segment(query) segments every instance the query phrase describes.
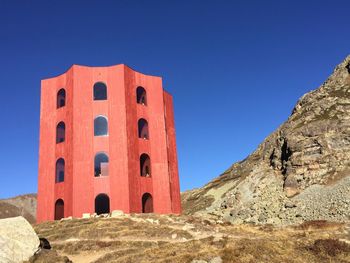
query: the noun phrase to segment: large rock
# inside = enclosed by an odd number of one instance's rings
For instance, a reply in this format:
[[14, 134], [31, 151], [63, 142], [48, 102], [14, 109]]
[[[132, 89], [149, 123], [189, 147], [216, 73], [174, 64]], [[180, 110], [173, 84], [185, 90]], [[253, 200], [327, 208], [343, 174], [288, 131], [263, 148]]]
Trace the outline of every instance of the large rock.
[[253, 223], [292, 224], [308, 220], [317, 220], [346, 221], [350, 220], [350, 82], [350, 55], [341, 64], [336, 67], [333, 73], [319, 88], [304, 95], [297, 103], [288, 120], [264, 140], [254, 152], [244, 160], [233, 165], [226, 172], [203, 187], [183, 194], [184, 207], [185, 213], [191, 214], [195, 213], [220, 216], [234, 223], [248, 222]]
[[0, 220], [0, 263], [16, 263], [21, 262], [27, 260], [37, 251], [39, 244], [39, 239], [31, 225], [30, 225], [26, 219], [20, 216], [20, 217], [9, 218]]

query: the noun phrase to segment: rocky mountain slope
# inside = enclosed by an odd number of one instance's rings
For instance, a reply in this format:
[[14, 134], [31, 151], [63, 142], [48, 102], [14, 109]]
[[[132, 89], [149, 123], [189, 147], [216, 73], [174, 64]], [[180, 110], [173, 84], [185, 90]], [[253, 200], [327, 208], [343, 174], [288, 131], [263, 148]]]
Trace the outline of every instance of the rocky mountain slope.
[[304, 95], [297, 103], [291, 115], [286, 122], [264, 140], [254, 152], [244, 160], [233, 165], [220, 176], [202, 188], [189, 191], [182, 194], [185, 214], [208, 215], [217, 216], [235, 223], [249, 222], [256, 223], [290, 224], [310, 220], [324, 219], [334, 221], [350, 221], [350, 55], [341, 64], [336, 67], [333, 73], [319, 88]]
[[22, 195], [7, 199], [1, 199], [0, 202], [0, 219], [5, 218], [20, 216], [22, 216], [27, 219], [30, 223], [35, 223], [36, 219], [36, 194], [25, 194], [27, 195]]

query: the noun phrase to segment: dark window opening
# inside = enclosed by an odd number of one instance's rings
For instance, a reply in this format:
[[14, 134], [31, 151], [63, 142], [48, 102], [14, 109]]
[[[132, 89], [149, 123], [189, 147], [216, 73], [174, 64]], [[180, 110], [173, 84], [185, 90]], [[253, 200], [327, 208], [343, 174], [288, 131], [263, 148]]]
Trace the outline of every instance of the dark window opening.
[[64, 201], [62, 199], [58, 199], [55, 204], [55, 211], [54, 220], [59, 220], [63, 218], [64, 218]]
[[100, 82], [98, 82], [94, 84], [93, 88], [93, 92], [94, 100], [107, 100], [107, 87], [104, 83]]
[[149, 138], [148, 122], [144, 119], [140, 119], [138, 122], [138, 134], [139, 138], [145, 139], [148, 140]]
[[56, 128], [56, 143], [60, 143], [65, 141], [65, 124], [64, 122], [60, 122], [60, 124], [59, 122]]
[[65, 89], [60, 89], [57, 94], [57, 108], [59, 108], [65, 106], [66, 94]]
[[137, 89], [136, 94], [137, 92], [137, 102], [138, 104], [147, 105], [147, 100], [146, 91], [143, 87], [139, 86]]
[[94, 118], [94, 136], [101, 136], [108, 135], [108, 122], [106, 118], [107, 117], [101, 116]]
[[101, 214], [105, 214], [110, 212], [110, 201], [108, 195], [104, 194], [100, 194], [96, 196], [95, 201], [95, 213], [99, 215]]
[[152, 194], [146, 193], [142, 196], [142, 213], [153, 213], [153, 199], [151, 195]]
[[99, 153], [95, 155], [94, 164], [94, 175], [95, 177], [104, 176], [108, 176], [109, 172], [109, 167], [108, 162], [109, 164], [109, 159], [107, 155], [104, 153]]
[[65, 168], [65, 162], [63, 158], [59, 158], [56, 162], [56, 177], [55, 181], [56, 183], [63, 182], [64, 182]]
[[150, 167], [151, 167], [150, 157], [146, 154], [145, 153], [140, 156], [140, 170], [141, 176], [146, 177], [150, 177], [151, 175], [151, 171]]

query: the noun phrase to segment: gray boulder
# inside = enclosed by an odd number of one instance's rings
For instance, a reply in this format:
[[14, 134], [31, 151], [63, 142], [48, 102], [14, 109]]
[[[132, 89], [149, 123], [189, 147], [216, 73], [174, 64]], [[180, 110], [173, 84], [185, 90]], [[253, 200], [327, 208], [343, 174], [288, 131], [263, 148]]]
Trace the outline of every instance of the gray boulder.
[[22, 262], [29, 259], [37, 251], [39, 244], [39, 239], [34, 230], [27, 220], [20, 216], [19, 217], [9, 218], [0, 220], [0, 262], [5, 263], [15, 263]]

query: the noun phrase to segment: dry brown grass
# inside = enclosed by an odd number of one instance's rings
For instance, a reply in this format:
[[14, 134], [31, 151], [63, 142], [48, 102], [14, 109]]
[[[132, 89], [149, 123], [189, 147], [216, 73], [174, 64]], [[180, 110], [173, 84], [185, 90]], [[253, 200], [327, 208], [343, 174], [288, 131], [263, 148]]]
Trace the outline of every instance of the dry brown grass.
[[[73, 258], [75, 262], [111, 263], [116, 262], [160, 262], [183, 263], [190, 262], [194, 259], [201, 259], [209, 261], [213, 257], [220, 256], [226, 262], [246, 263], [251, 262], [293, 262], [297, 263], [314, 262], [350, 262], [350, 255], [349, 244], [338, 239], [349, 239], [349, 225], [320, 221], [307, 222], [299, 226], [280, 228], [269, 225], [265, 226], [218, 224], [212, 221], [191, 216], [174, 216], [135, 215], [118, 218], [106, 219], [90, 219], [53, 222], [36, 225], [35, 229], [39, 235], [48, 238], [53, 248], [61, 254]], [[158, 220], [159, 224], [146, 221], [149, 219]], [[89, 261], [89, 253], [91, 253], [91, 261]]]
[[328, 229], [329, 230], [334, 229], [338, 229], [345, 225], [342, 223], [335, 222], [331, 222], [324, 220], [315, 220], [313, 221], [306, 221], [299, 225], [295, 226], [295, 229], [304, 230], [324, 230]]
[[[75, 219], [67, 221], [47, 222], [33, 227], [39, 232], [39, 236], [43, 236], [51, 240], [64, 240], [72, 238], [87, 239], [111, 239], [122, 238], [126, 239], [129, 238], [136, 239], [134, 238], [143, 239], [168, 239], [172, 234], [176, 234], [178, 237], [190, 239], [193, 236], [187, 232], [180, 229], [176, 229], [169, 227], [165, 224], [152, 224], [148, 222], [140, 221], [141, 222], [134, 221], [129, 218], [116, 219], [112, 218], [106, 219], [101, 219], [96, 218], [92, 219]], [[147, 231], [144, 230], [146, 226]], [[142, 217], [139, 218], [143, 221]]]
[[311, 246], [307, 247], [307, 248], [315, 254], [325, 256], [330, 258], [338, 256], [343, 254], [345, 255], [350, 254], [350, 245], [345, 242], [341, 241], [337, 239], [318, 239], [314, 241], [314, 242]]

